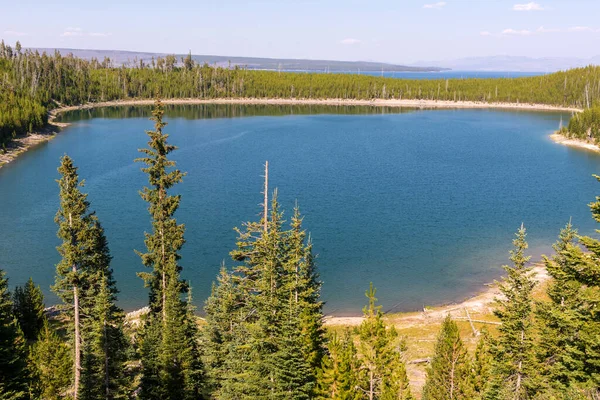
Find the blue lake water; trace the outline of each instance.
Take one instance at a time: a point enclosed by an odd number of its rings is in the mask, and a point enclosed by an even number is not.
[[[305,228],[311,232],[317,253],[327,311],[338,315],[358,314],[365,301],[364,292],[372,280],[385,310],[415,310],[424,306],[463,300],[500,275],[502,263],[506,263],[514,232],[524,221],[534,259],[548,251],[560,228],[571,218],[582,233],[592,233],[596,227],[586,206],[600,190],[592,174],[600,172],[600,156],[555,144],[547,137],[569,114],[534,112],[477,110],[425,110],[337,107],[180,106],[166,109],[170,141],[181,148],[173,154],[179,168],[189,173],[178,189],[183,197],[177,220],[186,224],[186,242],[182,254],[183,276],[191,281],[197,303],[202,304],[222,262],[233,265],[227,253],[235,247],[234,227],[259,217],[264,160],[270,160],[270,185],[279,189],[281,203],[289,216],[296,198],[305,216]],[[56,229],[53,218],[58,206],[57,169],[61,155],[68,153],[76,162],[90,200],[106,230],[114,260],[113,266],[121,293],[120,304],[128,310],[147,304],[147,291],[135,273],[144,269],[134,249],[143,250],[143,232],[150,229],[146,206],[137,193],[148,182],[134,159],[147,140],[144,130],[152,128],[148,108],[129,107],[79,112],[63,116],[73,124],[51,141],[28,152],[0,170],[0,268],[6,269],[12,285],[24,283],[30,275],[47,291],[49,304],[56,300],[49,292],[58,259]]]

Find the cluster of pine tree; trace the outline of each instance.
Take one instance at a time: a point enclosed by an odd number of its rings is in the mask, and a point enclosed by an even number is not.
[[[240,98],[355,99],[424,99],[431,100],[534,103],[587,108],[600,104],[600,67],[589,67],[533,77],[491,79],[451,79],[411,80],[347,74],[290,73],[250,70],[237,67],[227,68],[196,64],[190,56],[178,60],[173,54],[147,63],[137,61],[131,64],[116,66],[107,57],[102,61],[95,59],[85,60],[69,55],[39,53],[38,51],[24,50],[18,41],[14,48],[0,41],[0,147],[5,146],[15,136],[39,130],[47,123],[47,111],[60,106],[124,99],[150,99],[158,95],[164,98]]]
[[[222,268],[205,307],[206,319],[199,319],[192,304],[191,289],[181,275],[180,255],[186,229],[174,217],[182,199],[170,190],[186,176],[168,156],[176,148],[167,141],[162,105],[158,101],[153,114],[154,130],[148,131],[148,147],[140,150],[148,183],[140,194],[147,203],[153,229],[145,234],[146,251],[138,253],[148,270],[140,274],[149,290],[149,306],[139,319],[126,322],[124,313],[116,304],[117,293],[107,239],[96,214],[92,210],[72,159],[64,155],[59,168],[60,207],[56,215],[61,261],[57,264],[54,291],[63,302],[59,307],[45,310],[41,289],[30,280],[10,293],[5,275],[0,269],[0,399],[9,399],[289,399],[412,399],[405,360],[406,343],[393,326],[386,324],[372,284],[366,294],[368,300],[361,325],[353,329],[327,331],[323,324],[321,288],[311,242],[302,225],[303,218],[297,205],[287,226],[275,193],[268,202],[268,181],[265,177],[265,198],[260,220],[246,223],[238,231],[237,247],[231,252],[233,266]],[[561,232],[552,258],[545,258],[546,269],[553,279],[547,289],[547,300],[537,301],[532,298],[535,282],[529,262],[525,227],[518,229],[506,276],[499,285],[502,294],[494,308],[501,325],[490,332],[483,332],[474,354],[470,354],[460,336],[458,326],[449,316],[443,322],[428,369],[422,399],[597,399],[600,394],[600,240],[578,235],[570,223]],[[600,223],[600,195],[590,206],[594,218]]]
[[[573,115],[569,122],[568,127],[562,127],[560,132],[568,137],[589,141],[596,144],[600,139],[600,106],[596,106],[594,107],[585,109],[583,112]]]

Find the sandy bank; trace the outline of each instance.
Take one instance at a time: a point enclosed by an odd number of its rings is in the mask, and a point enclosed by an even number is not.
[[[436,307],[417,312],[407,313],[391,314],[388,319],[396,326],[400,326],[405,328],[443,320],[449,313],[454,318],[460,320],[468,320],[469,317],[473,318],[475,326],[478,326],[475,315],[488,315],[492,314],[494,299],[501,295],[497,285],[494,283],[486,286],[483,292],[460,303]],[[325,326],[358,326],[363,321],[363,317],[343,317],[327,316],[325,319]],[[535,279],[539,286],[550,278],[543,264],[539,263],[534,266]]]
[[[282,99],[242,98],[208,99],[184,98],[180,99],[163,99],[164,104],[186,105],[201,104],[228,104],[251,105],[310,105],[353,106],[397,107],[418,108],[441,108],[502,109],[538,111],[557,111],[578,112],[582,111],[576,108],[538,104],[516,103],[493,103],[469,101],[448,101],[397,99],[350,100],[342,99]],[[50,111],[48,127],[41,132],[32,133],[14,140],[5,153],[0,153],[0,168],[5,164],[14,160],[18,155],[40,143],[50,140],[64,127],[69,125],[64,123],[58,123],[54,121],[59,114],[64,112],[102,107],[121,106],[152,105],[155,100],[125,100],[91,103],[81,105],[60,107]]]
[[[600,152],[600,148],[599,146],[583,140],[578,139],[568,138],[559,133],[555,133],[550,136],[551,140],[559,144],[577,148],[584,149],[596,152]]]

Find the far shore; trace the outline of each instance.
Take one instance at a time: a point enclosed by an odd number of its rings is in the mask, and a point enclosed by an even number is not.
[[[464,109],[507,109],[512,110],[582,112],[578,108],[526,103],[493,103],[470,101],[451,101],[396,99],[375,99],[371,100],[343,99],[307,99],[241,98],[205,99],[191,98],[163,99],[163,104],[187,105],[202,104],[228,104],[251,105],[317,105],[340,106],[364,106],[387,107]],[[34,132],[16,139],[11,144],[5,153],[0,153],[0,167],[12,161],[25,151],[51,139],[63,128],[70,124],[55,122],[55,118],[63,112],[104,107],[122,106],[153,105],[154,99],[132,99],[92,103],[74,106],[66,106],[53,109],[49,114],[48,126],[41,132]]]
[[[557,132],[550,135],[550,139],[555,142],[566,146],[578,148],[592,151],[596,152],[600,152],[600,146],[581,139],[569,138]]]

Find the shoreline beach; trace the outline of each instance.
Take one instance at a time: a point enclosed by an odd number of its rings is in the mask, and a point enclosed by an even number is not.
[[[556,143],[570,147],[588,150],[596,152],[600,152],[600,146],[596,145],[580,139],[569,138],[557,132],[550,135],[550,139]]]

